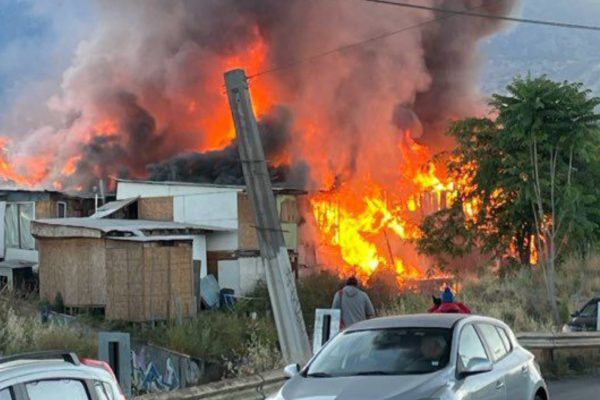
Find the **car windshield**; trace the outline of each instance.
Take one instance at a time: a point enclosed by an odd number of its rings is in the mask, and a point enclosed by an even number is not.
[[[398,328],[394,329],[363,330],[346,332],[337,336],[320,352],[304,374],[308,377],[320,378],[363,375],[401,375],[424,374],[435,372],[445,367],[449,361],[451,338],[452,333],[450,329],[426,328]]]

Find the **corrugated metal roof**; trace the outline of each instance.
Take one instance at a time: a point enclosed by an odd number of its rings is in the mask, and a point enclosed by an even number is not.
[[[162,235],[158,235],[156,236],[142,236],[120,237],[107,237],[111,240],[126,241],[143,242],[166,241],[193,241],[193,236],[185,235],[174,235],[170,236]]]
[[[183,229],[213,231],[229,231],[225,229],[212,226],[165,221],[137,220],[90,218],[55,218],[53,219],[45,219],[35,220],[34,223],[58,226],[75,227],[92,229],[101,231],[105,233],[113,231],[127,232],[131,232],[149,230],[174,230]]]
[[[16,260],[12,259],[10,260],[5,260],[0,262],[0,268],[20,269],[21,268],[30,268],[34,267],[37,263],[37,262],[28,261],[24,260]]]
[[[139,195],[138,197],[114,201],[105,204],[97,209],[95,213],[89,217],[94,219],[103,218],[107,217],[137,201],[139,199]]]

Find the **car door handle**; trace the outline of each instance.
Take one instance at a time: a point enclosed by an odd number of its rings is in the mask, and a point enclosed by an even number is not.
[[[505,385],[504,381],[497,381],[496,386],[496,390],[499,390],[503,389]]]
[[[530,371],[529,370],[528,366],[522,366],[521,368],[521,372],[522,374],[526,374]]]

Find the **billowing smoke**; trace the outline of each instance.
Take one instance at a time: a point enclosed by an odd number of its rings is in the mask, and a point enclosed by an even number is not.
[[[150,179],[155,180],[186,181],[193,182],[238,185],[244,185],[244,178],[236,140],[224,149],[202,152],[183,153],[160,163],[149,165]],[[293,165],[281,164],[274,162],[273,158],[285,152],[292,141],[292,120],[290,111],[282,107],[273,108],[271,113],[263,117],[259,124],[259,131],[267,159],[270,163],[271,180],[275,183],[285,183],[287,187],[291,187],[300,189],[306,186],[309,169],[305,163],[299,161]]]
[[[404,124],[419,128],[419,141],[439,146],[441,134],[450,119],[482,110],[478,91],[479,41],[499,28],[498,21],[446,15],[354,0],[152,0],[140,1],[98,0],[99,25],[90,38],[79,45],[71,67],[65,72],[58,94],[44,101],[53,117],[30,128],[30,123],[23,121],[21,130],[7,132],[11,137],[8,158],[20,175],[31,173],[34,162],[43,186],[58,181],[69,187],[88,186],[100,177],[119,176],[239,183],[241,174],[223,83],[223,72],[234,67],[245,67],[251,75],[278,65],[288,65],[334,48],[412,26],[416,28],[260,76],[250,81],[268,156],[272,162],[274,179],[324,188],[335,180],[367,175],[375,181],[392,183],[403,161],[398,145]],[[499,14],[509,13],[517,0],[426,0],[421,4]],[[272,108],[281,104],[287,111]]]

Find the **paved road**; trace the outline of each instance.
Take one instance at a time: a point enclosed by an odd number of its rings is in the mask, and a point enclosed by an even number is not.
[[[551,397],[551,400],[591,400],[600,398],[600,377],[583,377],[585,378],[580,378],[556,381],[549,381],[548,383]]]

